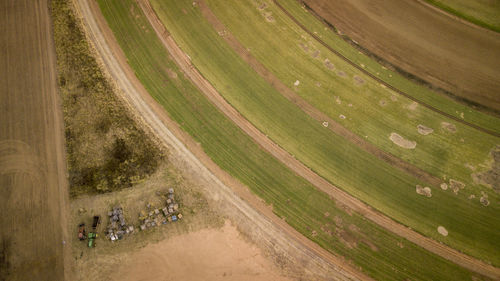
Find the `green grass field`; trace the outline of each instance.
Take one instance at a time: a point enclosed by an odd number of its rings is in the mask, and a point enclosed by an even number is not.
[[[381,65],[373,59],[358,51],[309,12],[306,8],[301,6],[299,1],[288,1],[278,0],[279,4],[297,20],[310,31],[314,33],[324,42],[350,60],[360,66],[364,66],[364,69],[387,83],[419,100],[453,116],[460,118],[468,122],[490,130],[495,132],[500,133],[500,124],[499,119],[492,116],[473,109],[434,92],[424,86],[412,82],[396,72],[386,68]],[[462,118],[461,113],[464,113]]]
[[[449,119],[422,106],[418,106],[412,110],[408,108],[412,101],[380,86],[378,82],[368,77],[330,52],[307,35],[292,21],[271,4],[262,12],[250,1],[239,1],[237,5],[226,5],[220,0],[207,0],[212,9],[245,47],[252,50],[252,54],[286,84],[311,104],[361,137],[367,136],[368,140],[383,150],[395,155],[440,178],[452,178],[460,180],[470,186],[474,185],[471,176],[472,171],[463,164],[477,167],[486,161],[491,149],[500,143],[500,139],[478,131]],[[389,137],[392,131],[418,143],[416,149],[410,151],[393,144]],[[416,127],[420,124],[433,128],[435,132],[426,136],[419,134]],[[456,124],[457,133],[453,134],[441,128],[441,121]],[[275,22],[269,23],[263,18],[262,13],[272,13]],[[327,68],[324,64],[326,58],[337,68],[333,71]],[[357,85],[354,76],[364,80],[364,85]],[[477,193],[482,188],[474,188],[467,191]],[[297,88],[292,85],[297,80],[301,82]],[[302,49],[301,44],[308,46],[308,52]],[[340,114],[346,116],[345,120],[339,119]],[[344,77],[338,75],[339,70],[343,72]]]
[[[98,0],[100,7],[137,76],[149,92],[165,109],[174,120],[197,141],[201,144],[206,153],[220,166],[273,206],[273,211],[302,233],[329,251],[345,257],[368,274],[381,280],[401,280],[410,278],[414,280],[465,280],[470,279],[471,273],[420,248],[380,228],[356,214],[349,215],[325,195],[297,176],[268,154],[263,152],[253,141],[217,110],[203,96],[181,73],[171,60],[141,12],[132,0]],[[172,72],[178,73],[177,78],[172,78]]]
[[[473,0],[475,1],[467,0],[424,0],[427,2],[443,10],[475,24],[500,33],[500,1],[494,0]]]
[[[176,41],[191,57],[193,63],[203,74],[233,106],[258,128],[297,158],[323,177],[382,212],[424,234],[477,257],[488,260],[496,264],[500,263],[498,252],[500,248],[500,234],[498,230],[500,223],[497,218],[498,207],[493,204],[486,208],[468,199],[463,192],[457,196],[448,191],[433,187],[432,198],[426,198],[416,194],[415,187],[417,180],[377,159],[323,127],[287,100],[269,85],[248,66],[203,19],[199,10],[188,1],[152,1],[156,11]],[[437,225],[445,225],[452,235],[443,238],[436,232]],[[234,14],[235,18],[242,17],[248,20],[253,18]],[[288,66],[300,73],[301,69]],[[238,5],[229,5],[233,7],[243,5],[241,0]],[[496,198],[494,193],[489,198]]]

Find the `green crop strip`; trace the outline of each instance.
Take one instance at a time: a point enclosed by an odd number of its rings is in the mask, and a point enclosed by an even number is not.
[[[258,128],[293,155],[323,177],[391,217],[434,239],[439,240],[477,257],[499,263],[498,249],[500,248],[497,213],[498,207],[493,204],[486,208],[470,200],[463,194],[456,196],[449,191],[445,192],[438,188],[432,189],[432,198],[427,198],[415,193],[415,184],[421,184],[417,180],[379,160],[323,127],[287,100],[252,70],[225,42],[220,36],[203,18],[199,10],[188,1],[152,1],[154,8],[178,44],[190,55],[193,63],[203,74],[232,105]],[[452,234],[447,237],[443,237],[437,233],[436,228],[443,224]],[[245,18],[248,25],[252,24],[253,16],[235,13],[233,18]],[[257,9],[242,9],[243,1],[239,1],[237,5],[225,5],[230,9],[240,6],[238,10],[257,11]],[[271,54],[279,54],[284,50],[268,49]],[[300,66],[288,66],[299,74],[301,70]]]
[[[486,1],[450,0],[423,0],[430,4],[470,22],[493,31],[500,32],[500,3],[497,1]]]
[[[464,280],[470,278],[471,273],[404,240],[380,228],[356,214],[349,215],[325,195],[289,170],[268,154],[263,152],[253,141],[217,110],[203,96],[181,73],[171,60],[142,13],[132,0],[99,0],[100,7],[137,76],[149,92],[166,110],[170,116],[201,145],[207,154],[220,166],[249,187],[254,192],[273,206],[274,212],[303,234],[331,252],[342,255],[351,260],[366,273],[382,280],[398,280],[410,278],[414,280]]]
[[[446,177],[459,180],[470,186],[474,185],[471,176],[472,171],[464,165],[477,167],[485,162],[491,149],[500,143],[500,139],[475,130],[456,122],[456,134],[442,128],[441,122],[455,123],[455,122],[421,106],[416,105],[410,100],[391,91],[365,75],[317,44],[291,21],[271,5],[260,11],[248,1],[242,1],[237,5],[224,5],[217,1],[208,1],[213,10],[225,24],[227,28],[235,34],[245,47],[251,50],[252,54],[281,80],[311,104],[359,136],[363,137],[383,150],[391,153],[440,178]],[[402,148],[393,143],[388,137],[395,132],[416,143],[416,148],[412,150]],[[423,136],[417,129],[420,124],[434,129],[433,133]],[[270,23],[263,19],[262,13],[272,13],[275,22]],[[325,60],[336,67],[333,71],[325,66]],[[479,188],[474,188],[467,191],[479,193]],[[301,83],[297,86],[292,85],[297,79]],[[363,85],[356,85],[362,80]]]

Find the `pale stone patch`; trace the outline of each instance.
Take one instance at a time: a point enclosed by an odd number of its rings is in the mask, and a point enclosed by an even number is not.
[[[346,119],[346,116],[345,116],[341,114],[340,116],[339,114],[339,118],[342,119]]]
[[[428,197],[432,197],[432,192],[430,188],[431,187],[423,187],[419,185],[416,185],[416,193],[420,195],[422,195]]]
[[[442,184],[440,186],[442,190],[447,190],[448,188],[448,184],[444,183],[440,183]]]
[[[426,135],[427,135],[431,134],[434,130],[431,128],[421,124],[420,123],[417,127],[417,129],[418,133],[425,136]]]
[[[455,194],[458,194],[459,190],[463,189],[465,188],[465,184],[459,181],[452,179],[449,180],[450,188]]]
[[[398,134],[393,132],[390,136],[389,139],[395,144],[406,149],[415,149],[415,148],[417,144],[415,141],[411,141],[406,139]]]
[[[455,133],[457,130],[455,125],[447,122],[441,122],[441,127],[446,130],[452,133]]]
[[[448,234],[448,232],[445,227],[441,226],[438,226],[437,230],[439,234],[444,235],[442,236],[447,236]]]
[[[322,124],[324,127],[328,127],[329,123],[326,121],[325,120]]]
[[[483,191],[481,192],[482,196],[480,198],[480,203],[484,206],[488,206],[490,203],[488,199],[488,194]]]
[[[300,82],[301,81],[297,80],[294,82],[294,86],[299,86]]]

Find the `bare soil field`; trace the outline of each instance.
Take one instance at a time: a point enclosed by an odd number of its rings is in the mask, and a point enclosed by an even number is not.
[[[151,244],[135,253],[119,266],[117,273],[112,276],[111,280],[165,280],[166,276],[170,280],[204,280],[208,281],[223,280],[249,280],[262,281],[269,280],[284,281],[289,279],[281,276],[278,269],[264,257],[259,249],[245,241],[239,234],[236,228],[227,221],[222,229],[205,229],[174,237],[155,244]]]
[[[452,93],[457,99],[480,105],[498,113],[500,109],[500,100],[497,90],[500,85],[500,72],[497,67],[500,62],[500,35],[494,32],[479,29],[447,16],[416,1],[410,0],[399,1],[395,0],[383,1],[360,0],[350,1],[336,0],[332,1],[316,0],[306,0],[305,2],[314,12],[372,53],[393,65],[435,86]]]
[[[2,194],[0,198],[1,213],[0,220],[0,280],[71,280],[71,259],[63,259],[69,255],[70,246],[66,229],[68,205],[68,196],[61,110],[56,84],[55,53],[53,44],[48,2],[44,0],[35,1],[19,0],[9,0],[0,2],[0,39],[0,98],[0,187]]]

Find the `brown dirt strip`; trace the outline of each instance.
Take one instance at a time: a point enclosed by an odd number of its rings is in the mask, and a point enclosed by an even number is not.
[[[494,267],[420,234],[403,225],[398,223],[333,185],[315,173],[267,137],[247,120],[226,101],[217,91],[197,70],[191,63],[189,57],[180,49],[153,10],[148,0],[138,0],[138,2],[167,50],[171,53],[174,60],[190,79],[215,106],[251,137],[254,141],[288,167],[318,188],[343,204],[384,228],[412,242],[429,251],[470,270],[492,278],[500,278],[500,269]]]
[[[197,2],[199,2],[201,11],[206,20],[213,26],[216,31],[224,31],[224,39],[239,55],[244,61],[248,64],[263,78],[279,92],[290,101],[296,105],[314,119],[320,122],[328,122],[328,129],[341,136],[362,149],[370,153],[394,167],[403,171],[419,179],[437,187],[442,183],[441,179],[428,173],[413,165],[391,154],[380,149],[371,143],[353,133],[331,118],[310,104],[288,87],[255,58],[224,26],[202,0]]]
[[[301,0],[323,19],[332,24],[371,53],[412,75],[451,94],[451,98],[464,101],[469,104],[478,105],[490,113],[500,114],[500,98],[497,91],[500,86],[500,71],[497,66],[500,62],[500,34],[480,30],[461,23],[450,18],[413,0],[387,0],[382,2],[374,0]]]
[[[288,256],[305,263],[304,267],[307,271],[323,277],[341,280],[373,280],[355,269],[340,257],[335,256],[303,236],[284,221],[273,213],[272,209],[246,187],[223,170],[206,155],[200,144],[184,131],[168,115],[165,111],[150,95],[138,79],[128,64],[126,58],[108,26],[97,5],[94,1],[82,0],[73,0],[77,12],[84,21],[84,27],[90,42],[94,44],[95,51],[103,67],[104,73],[110,77],[120,96],[138,120],[150,132],[156,135],[170,151],[169,159],[182,166],[183,170],[192,174],[210,190],[209,196],[234,212],[239,221],[252,226],[241,226],[260,236],[259,244],[274,249],[280,249]],[[150,10],[149,3],[139,2],[143,7]]]
[[[455,121],[493,136],[500,137],[500,133],[481,127],[475,124],[471,123],[452,115],[421,101],[386,82],[354,62],[350,60],[339,52],[334,49],[325,42],[315,34],[309,30],[303,25],[286,10],[277,0],[273,0],[277,7],[281,10],[293,21],[307,33],[334,54],[360,71],[366,75],[370,77],[379,83],[384,85],[388,88],[401,95],[437,113],[442,115]],[[322,22],[326,21],[323,18]]]
[[[0,2],[0,81],[0,205],[2,209],[0,217],[0,280],[72,280],[72,264],[70,240],[68,236],[67,216],[69,208],[69,201],[61,104],[57,88],[56,64],[48,0],[9,0]]]

